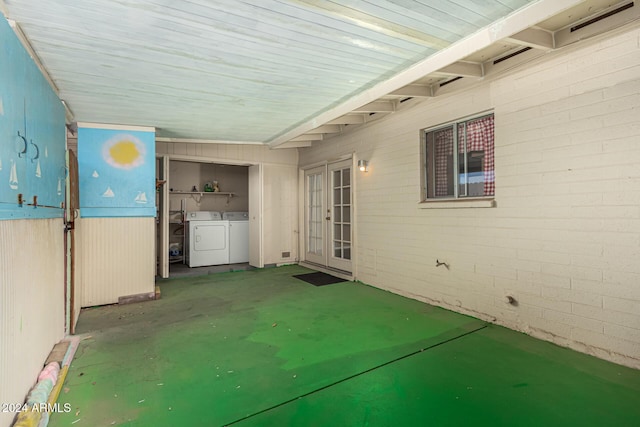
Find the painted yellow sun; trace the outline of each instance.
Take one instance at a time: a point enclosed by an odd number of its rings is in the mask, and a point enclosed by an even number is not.
[[[117,163],[124,165],[131,164],[138,158],[140,154],[136,146],[133,142],[129,141],[120,141],[112,146],[109,151],[111,158]]]
[[[113,167],[124,169],[131,169],[139,166],[144,163],[144,155],[146,151],[144,144],[138,139],[131,135],[119,135],[110,139],[104,144],[102,152],[104,160]]]

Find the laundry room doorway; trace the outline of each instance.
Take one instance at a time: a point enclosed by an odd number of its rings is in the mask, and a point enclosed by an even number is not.
[[[348,273],[352,273],[353,211],[353,165],[352,158],[315,167],[305,170],[304,175],[304,245],[305,261],[319,266]]]
[[[159,187],[158,208],[157,258],[158,262],[157,275],[162,278],[250,269],[250,252],[252,262],[261,260],[261,233],[232,233],[244,229],[259,230],[261,213],[260,202],[260,180],[250,179],[250,175],[260,176],[260,165],[235,164],[185,157],[164,156],[158,159],[158,180],[163,184]],[[206,225],[218,225],[222,233],[216,233],[219,242],[202,242],[210,234],[198,232],[206,229]],[[211,255],[211,262],[189,255],[204,248],[208,251],[204,256]],[[233,265],[228,256],[223,257],[221,251],[231,251],[230,245],[234,245]],[[239,238],[247,240],[239,243]],[[208,224],[212,221],[219,221],[214,224]],[[239,246],[242,253],[238,254]]]

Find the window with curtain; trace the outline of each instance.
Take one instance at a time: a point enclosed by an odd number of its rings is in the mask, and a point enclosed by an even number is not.
[[[495,190],[494,155],[494,114],[489,114],[459,121],[430,129],[424,130],[424,162],[426,170],[424,186],[425,190],[423,196],[423,200],[494,196]]]

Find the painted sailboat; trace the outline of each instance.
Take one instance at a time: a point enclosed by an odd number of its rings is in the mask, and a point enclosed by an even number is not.
[[[35,174],[36,177],[41,178],[41,172],[40,161],[38,160],[37,162]]]
[[[18,189],[18,180],[16,166],[15,162],[12,158],[11,161],[11,168],[10,173],[9,184],[11,189],[16,190]]]
[[[48,147],[45,147],[45,153],[44,151],[45,158],[48,158]]]
[[[57,193],[59,195],[63,194],[62,193],[62,178],[58,178]]]
[[[149,201],[147,201],[146,193],[144,192],[138,192],[138,194],[135,199],[135,202],[141,204],[145,204]]]
[[[106,191],[104,192],[102,196],[104,197],[111,198],[115,197],[115,195],[113,191],[110,187],[107,187]]]
[[[94,178],[98,178],[99,176],[98,172],[95,169],[92,174],[93,179]]]

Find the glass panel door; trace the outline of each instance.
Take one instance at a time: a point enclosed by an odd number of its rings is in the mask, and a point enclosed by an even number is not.
[[[326,260],[325,239],[326,229],[325,225],[326,197],[324,189],[326,179],[325,166],[305,171],[305,244],[306,260],[315,263],[326,265]]]
[[[351,272],[352,212],[352,160],[345,161],[334,163],[328,165],[329,186],[331,190],[330,195],[329,193],[331,210],[328,215],[330,219],[330,225],[328,229],[329,234],[328,239],[331,243],[331,252],[328,261],[328,266],[334,268]]]
[[[350,159],[305,171],[305,260],[312,263],[349,272],[352,272],[352,218],[353,214],[352,205],[352,160]]]

